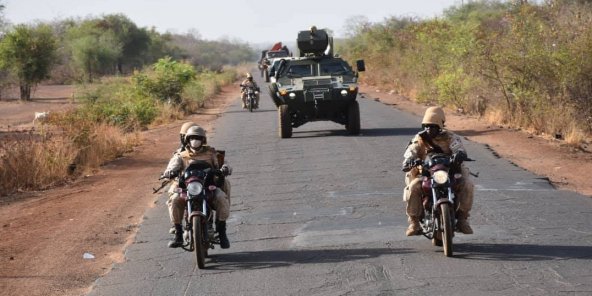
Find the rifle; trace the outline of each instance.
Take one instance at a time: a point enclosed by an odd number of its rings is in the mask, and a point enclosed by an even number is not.
[[[157,193],[172,181],[171,179],[167,179],[163,181],[162,182],[159,188],[153,188],[153,194],[155,194]],[[161,180],[165,178],[162,176],[158,179]]]
[[[428,153],[443,153],[443,152],[442,148],[433,142],[433,140],[427,131],[426,129],[418,134],[423,141],[429,146],[428,149]]]

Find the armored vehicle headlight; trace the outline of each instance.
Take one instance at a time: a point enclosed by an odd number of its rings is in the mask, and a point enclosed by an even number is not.
[[[295,93],[290,93],[289,96],[291,99],[295,99],[296,95]]]
[[[448,174],[447,172],[442,170],[437,170],[439,171],[434,172],[432,176],[434,181],[439,184],[445,184],[448,180]]]
[[[281,96],[285,96],[287,94],[287,90],[283,89],[280,89],[279,92]]]
[[[347,96],[348,93],[347,90],[343,89],[345,90],[343,90],[340,92],[342,96]]]

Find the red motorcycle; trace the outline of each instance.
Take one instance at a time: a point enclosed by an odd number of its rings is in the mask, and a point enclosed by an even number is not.
[[[456,227],[456,220],[455,213],[459,203],[455,200],[454,188],[463,182],[460,165],[464,161],[474,161],[462,154],[460,159],[454,160],[453,157],[443,153],[430,153],[424,162],[416,160],[414,165],[420,167],[422,174],[422,190],[423,194],[422,199],[424,214],[420,221],[421,230],[423,235],[432,241],[433,245],[443,247],[445,256],[449,257],[453,256],[453,243],[454,231]]]

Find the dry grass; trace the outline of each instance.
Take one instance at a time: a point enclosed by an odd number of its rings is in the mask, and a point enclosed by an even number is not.
[[[0,144],[0,196],[20,191],[33,190],[42,190],[62,183],[80,174],[85,173],[98,167],[108,161],[116,158],[131,150],[133,146],[138,145],[141,139],[139,133],[124,133],[120,128],[104,124],[97,124],[88,129],[87,138],[81,147],[80,141],[73,139],[81,135],[60,131],[54,127],[52,132],[46,132],[42,135],[32,132],[25,134],[20,133],[5,137]]]
[[[59,137],[43,137],[31,133],[26,135],[17,135],[4,139],[0,145],[0,180],[0,195],[2,195],[20,190],[34,190],[43,189],[53,185],[64,181],[69,176],[69,166],[73,161],[76,154],[76,149],[71,143]]]

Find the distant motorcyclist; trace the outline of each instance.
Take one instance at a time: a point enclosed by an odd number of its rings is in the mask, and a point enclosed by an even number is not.
[[[255,104],[254,108],[258,108],[259,102],[259,88],[255,81],[253,79],[253,75],[252,77],[251,73],[247,72],[246,74],[246,78],[240,85],[241,89],[242,107],[244,109],[246,108],[247,92],[248,88],[253,88],[258,91],[257,92],[255,99]]]
[[[404,154],[403,171],[407,171],[405,180],[406,184],[403,198],[407,203],[406,211],[408,218],[409,227],[406,232],[407,236],[417,235],[421,233],[419,221],[423,214],[422,195],[422,181],[420,172],[418,168],[414,166],[414,162],[418,159],[424,161],[428,153],[438,150],[441,152],[452,156],[453,164],[458,166],[462,175],[462,182],[452,187],[459,205],[456,212],[457,222],[456,226],[459,231],[465,234],[472,234],[473,231],[468,222],[469,212],[472,208],[474,187],[468,168],[461,162],[468,157],[460,137],[453,133],[444,129],[445,115],[441,107],[430,107],[425,112],[422,122],[423,131],[415,136],[409,144]],[[437,147],[432,147],[432,144]]]
[[[232,171],[231,167],[227,164],[223,164],[219,166],[216,150],[212,147],[206,146],[207,142],[206,131],[197,124],[188,128],[184,138],[185,150],[179,153],[175,153],[169,162],[163,176],[170,179],[174,178],[180,174],[194,161],[201,160],[208,162],[213,167],[221,170],[224,175],[230,175]],[[213,206],[216,211],[216,231],[218,232],[220,240],[220,246],[225,249],[231,247],[226,232],[226,220],[229,215],[230,202],[225,192],[218,187],[214,192]],[[182,247],[183,243],[183,237],[182,220],[184,215],[186,204],[180,197],[179,192],[172,192],[169,199],[169,212],[171,221],[175,229],[175,236],[173,240],[169,242],[168,246],[172,248]]]

